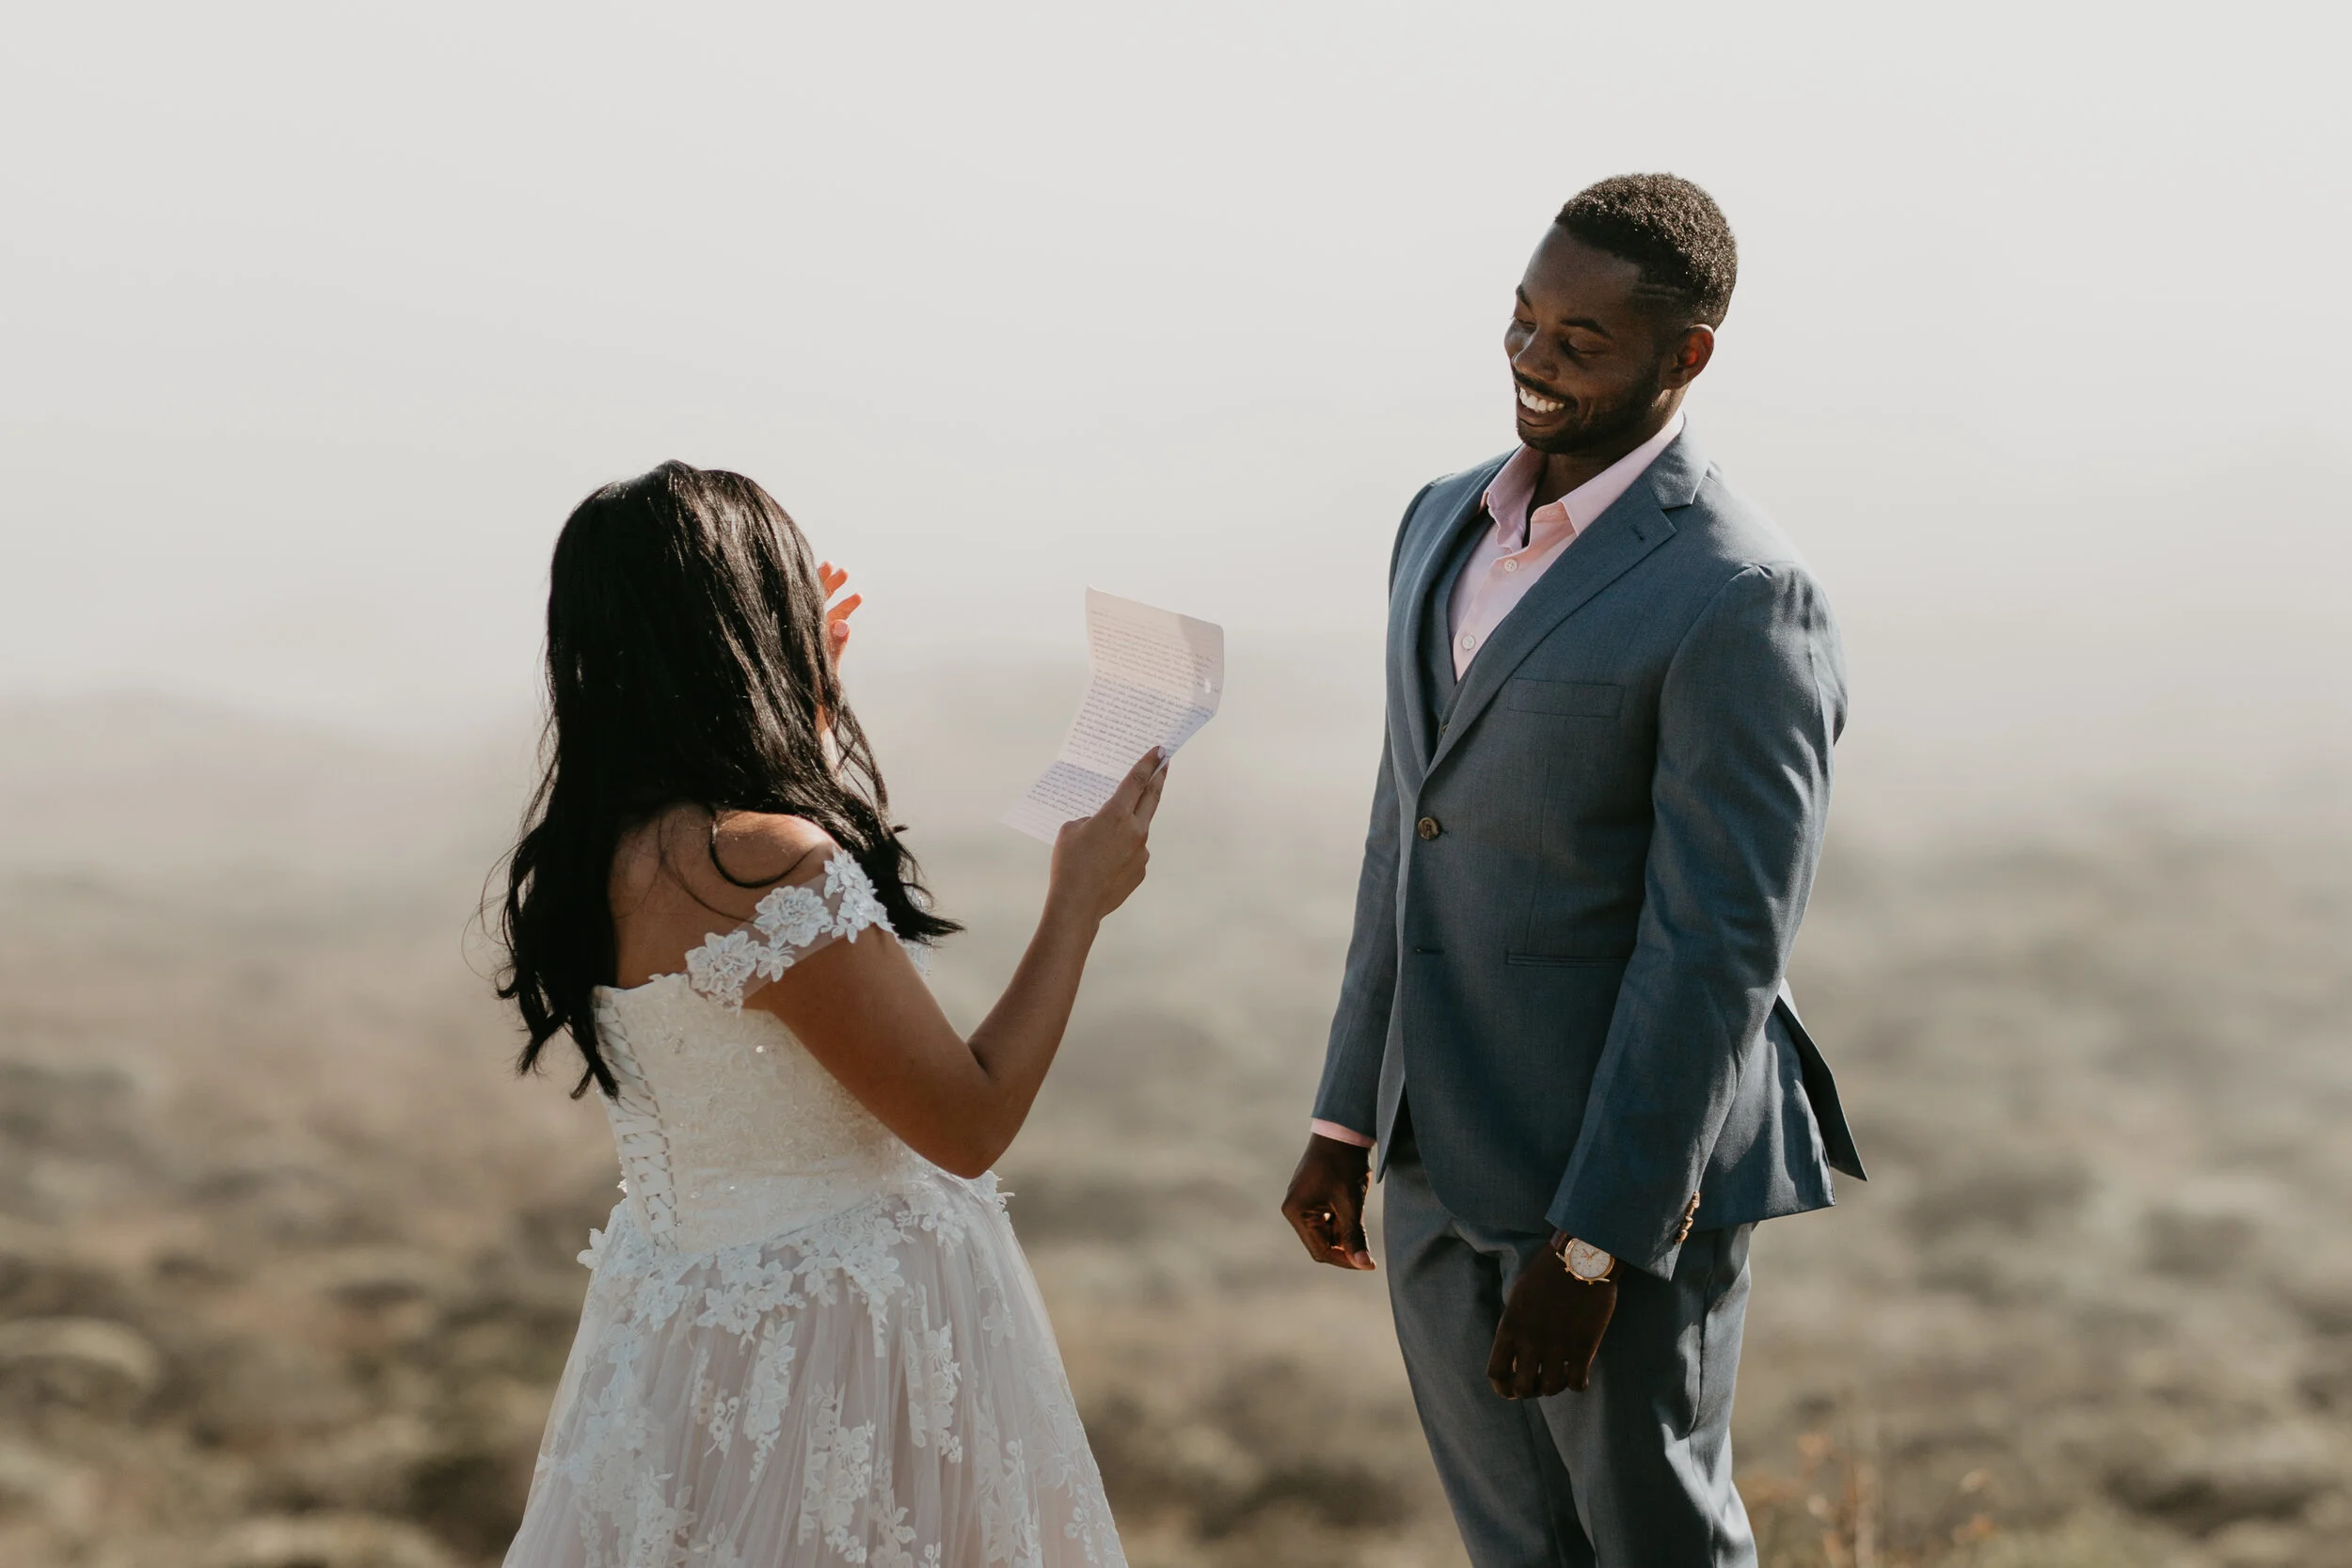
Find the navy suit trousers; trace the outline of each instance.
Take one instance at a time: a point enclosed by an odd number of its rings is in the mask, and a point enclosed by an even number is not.
[[[1501,1230],[1457,1220],[1436,1199],[1403,1115],[1384,1181],[1386,1264],[1398,1335],[1425,1434],[1473,1568],[1754,1568],[1757,1558],[1743,1506],[1733,1485],[1729,1426],[1749,1283],[1750,1224],[1694,1232],[1680,1250],[1671,1280],[1621,1268],[1618,1302],[1586,1391],[1519,1402],[1493,1394],[1484,1374],[1506,1293],[1523,1266],[1559,1267],[1545,1248],[1548,1234]]]

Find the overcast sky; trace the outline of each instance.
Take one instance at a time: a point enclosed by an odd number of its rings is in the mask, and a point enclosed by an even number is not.
[[[1740,293],[1692,414],[1707,449],[1793,533],[1833,587],[1870,712],[1929,735],[2129,711],[2154,725],[2256,729],[2287,749],[2344,729],[2348,394],[2334,326],[2345,268],[2347,126],[2328,7],[1516,5],[1512,4],[459,6],[48,6],[12,16],[0,82],[0,694],[151,687],[372,730],[462,731],[529,703],[547,550],[565,511],[592,486],[670,456],[749,471],[868,590],[863,631],[878,670],[952,648],[1075,654],[1085,582],[1226,621],[1237,653],[1320,649],[1371,670],[1385,555],[1399,508],[1424,480],[1499,451],[1512,438],[1500,335],[1524,257],[1563,198],[1607,173],[1671,168],[1716,194],[1742,245]]]

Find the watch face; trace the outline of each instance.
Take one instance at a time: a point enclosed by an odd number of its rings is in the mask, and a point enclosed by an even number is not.
[[[1597,1282],[1607,1275],[1613,1262],[1610,1254],[1582,1241],[1571,1241],[1565,1254],[1565,1262],[1568,1272],[1584,1280]]]

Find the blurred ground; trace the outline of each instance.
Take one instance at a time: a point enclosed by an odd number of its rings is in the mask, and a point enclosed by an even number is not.
[[[585,1275],[572,1258],[612,1198],[613,1162],[597,1108],[504,1072],[512,1040],[464,928],[517,803],[522,747],[405,756],[175,706],[0,708],[0,1563],[424,1568],[495,1562],[513,1523]],[[2228,816],[2164,805],[1938,818],[1851,781],[1795,975],[1808,1019],[1840,1073],[1874,1175],[1834,1212],[1768,1226],[1760,1238],[1737,1440],[1768,1563],[2054,1567],[2352,1564],[2352,832],[2324,789]],[[1361,703],[1294,677],[1288,704],[1213,729],[1178,763],[1149,886],[1104,941],[1057,1073],[1004,1172],[1138,1568],[1459,1564],[1405,1391],[1379,1283],[1307,1265],[1273,1210],[1297,1146],[1337,972],[1374,743]],[[942,903],[975,927],[942,961],[939,989],[968,1022],[1009,969],[1041,883],[1042,851],[990,821],[1052,746],[1079,676],[1051,670],[1012,687],[877,673],[866,713]]]

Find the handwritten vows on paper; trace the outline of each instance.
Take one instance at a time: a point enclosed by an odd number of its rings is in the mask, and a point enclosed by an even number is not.
[[[1055,760],[1001,819],[1011,828],[1051,844],[1063,822],[1095,814],[1143,753],[1158,745],[1172,752],[1209,721],[1220,704],[1224,674],[1224,640],[1221,626],[1089,588],[1086,599],[1089,679],[1081,707]]]

